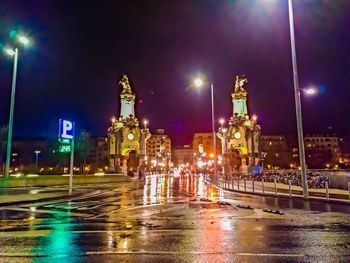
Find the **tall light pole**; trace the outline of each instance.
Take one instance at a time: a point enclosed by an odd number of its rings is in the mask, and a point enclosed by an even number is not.
[[[36,150],[34,151],[35,155],[35,160],[37,170],[38,168],[38,164],[39,154],[42,152],[40,150]]]
[[[211,109],[212,127],[213,144],[214,158],[214,179],[217,175],[217,159],[216,142],[215,123],[214,101],[214,87],[212,82],[210,86],[211,90]],[[197,77],[194,81],[194,85],[199,88],[202,86],[203,86],[204,82],[202,79],[198,78]]]
[[[298,141],[300,161],[301,171],[301,176],[303,191],[304,198],[307,199],[309,198],[308,189],[307,175],[305,155],[305,151],[303,131],[302,118],[300,93],[298,76],[297,65],[296,51],[295,42],[294,21],[293,10],[292,0],[288,0],[288,11],[289,15],[290,35],[291,44],[292,60],[293,72],[294,90],[296,110],[297,128]]]
[[[13,71],[12,82],[11,97],[10,108],[9,119],[8,130],[7,149],[6,153],[5,172],[5,176],[9,178],[9,173],[11,157],[11,153],[13,126],[14,107],[15,101],[16,85],[17,73],[18,53],[18,48],[13,49],[9,48],[6,48],[5,51],[6,54],[14,57],[13,64]],[[18,36],[18,41],[25,46],[29,45],[29,39],[23,36]]]
[[[6,49],[6,53],[9,55],[14,57],[13,64],[13,68],[12,85],[11,94],[10,111],[9,118],[8,131],[7,148],[6,153],[5,172],[5,176],[9,178],[9,172],[11,157],[11,153],[13,126],[14,107],[15,101],[16,84],[17,72],[18,53],[18,49],[16,47],[15,50],[10,49]]]

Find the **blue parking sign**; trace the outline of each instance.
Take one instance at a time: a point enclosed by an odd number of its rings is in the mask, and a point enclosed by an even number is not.
[[[73,140],[74,138],[74,122],[62,119],[59,119],[59,138]]]

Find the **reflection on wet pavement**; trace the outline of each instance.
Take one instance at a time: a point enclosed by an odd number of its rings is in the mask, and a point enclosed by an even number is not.
[[[101,193],[78,198],[72,198],[68,201],[55,200],[0,208],[1,221],[0,226],[0,262],[74,262],[263,262],[345,261],[350,261],[350,246],[349,235],[350,231],[349,206],[342,205],[254,196],[226,192],[212,185],[206,185],[202,175],[181,176],[177,177],[166,175],[151,175],[141,180],[107,185],[100,185]],[[282,209],[286,215],[280,215],[263,212],[262,208]],[[254,209],[237,208],[238,204],[249,205]]]

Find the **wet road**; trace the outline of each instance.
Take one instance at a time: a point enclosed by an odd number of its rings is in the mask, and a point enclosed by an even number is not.
[[[82,195],[78,197],[56,199],[49,201],[28,203],[0,208],[0,262],[187,262],[350,262],[350,206],[295,200],[268,198],[226,192],[204,183],[202,176],[175,177],[164,175],[151,175],[141,181],[135,180],[131,182],[90,186],[77,186]],[[263,212],[263,208],[283,209],[284,215]],[[253,209],[237,208],[237,204],[249,205]]]

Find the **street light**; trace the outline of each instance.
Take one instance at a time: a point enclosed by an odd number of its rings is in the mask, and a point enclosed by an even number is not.
[[[216,151],[216,139],[215,126],[214,101],[214,91],[213,84],[212,82],[210,86],[211,88],[211,104],[212,130],[213,141],[214,153],[215,154],[214,158],[216,159],[217,152]],[[198,88],[202,87],[204,85],[204,81],[200,78],[196,78],[193,82],[194,86]],[[214,161],[214,178],[216,177],[217,173],[217,168],[216,161]]]
[[[11,48],[5,48],[5,53],[9,56],[13,57],[13,73],[12,80],[11,99],[10,106],[9,121],[8,130],[7,149],[6,153],[5,172],[5,177],[9,177],[10,162],[11,156],[12,132],[13,134],[13,126],[14,106],[15,102],[16,84],[17,72],[18,54],[19,56],[18,48],[13,49]],[[21,35],[17,37],[18,42],[25,46],[29,46],[29,39],[26,37]]]
[[[298,145],[300,156],[301,176],[303,191],[304,199],[309,199],[308,189],[307,176],[305,154],[305,150],[303,134],[302,116],[301,107],[301,102],[299,84],[297,65],[297,61],[295,41],[294,20],[293,8],[293,4],[292,0],[288,0],[288,14],[289,18],[290,38],[291,45],[292,65],[293,73],[294,91],[294,95],[296,110],[297,129],[298,141]],[[313,90],[309,90],[306,94],[310,95],[314,94]],[[272,0],[268,0],[269,3]]]
[[[288,0],[288,10],[289,16],[290,36],[291,46],[292,60],[293,72],[294,90],[296,111],[298,142],[300,158],[301,172],[301,176],[303,191],[304,198],[307,199],[309,198],[308,189],[307,173],[306,169],[305,150],[302,121],[301,102],[299,84],[298,74],[297,67],[297,62],[295,42],[294,21],[293,9],[292,0]]]
[[[38,168],[38,162],[39,154],[42,152],[40,150],[36,150],[34,151],[35,155],[35,160],[37,170]]]
[[[148,123],[149,123],[147,119],[144,119],[143,122],[145,128],[147,128]]]
[[[307,95],[313,95],[317,94],[318,90],[316,88],[312,87],[309,87],[301,90]]]

